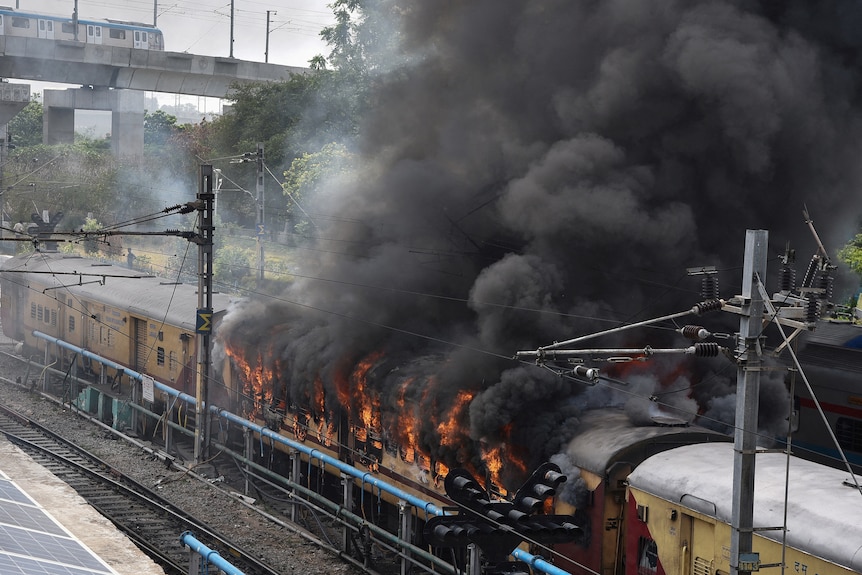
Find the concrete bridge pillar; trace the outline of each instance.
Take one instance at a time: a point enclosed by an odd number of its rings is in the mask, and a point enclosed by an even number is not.
[[[30,102],[30,84],[14,84],[0,81],[0,201],[6,184],[3,177],[3,165],[5,165],[8,153],[8,132],[7,123]],[[5,216],[2,211],[2,205],[0,205],[0,216],[5,222]]]
[[[78,109],[112,111],[112,120],[111,147],[115,156],[140,158],[143,154],[144,124],[144,92],[132,90],[97,88],[78,88],[63,90],[43,90],[43,143],[50,145],[74,142],[74,112]]]

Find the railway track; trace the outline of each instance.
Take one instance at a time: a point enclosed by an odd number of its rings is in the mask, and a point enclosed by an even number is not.
[[[180,575],[188,572],[188,551],[179,543],[179,536],[186,531],[190,531],[207,546],[213,549],[247,575],[279,575],[276,571],[242,550],[154,492],[103,461],[14,410],[0,404],[0,432],[27,453],[37,462],[68,484],[91,505],[111,521],[170,574]]]

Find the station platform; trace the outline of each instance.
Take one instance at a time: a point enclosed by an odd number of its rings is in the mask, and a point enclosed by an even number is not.
[[[71,488],[0,435],[0,573],[6,575],[165,575],[164,570],[157,565]]]

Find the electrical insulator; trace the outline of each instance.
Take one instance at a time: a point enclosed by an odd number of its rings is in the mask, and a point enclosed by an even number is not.
[[[810,297],[807,302],[805,312],[806,322],[810,324],[816,323],[817,319],[819,318],[820,304],[816,297]]]
[[[705,299],[705,300],[718,299],[719,293],[718,278],[713,274],[709,274],[702,277],[701,293],[701,297]]]
[[[696,341],[705,339],[711,335],[710,332],[701,326],[687,325],[682,328],[679,331],[683,336],[691,340],[695,340]]]
[[[794,290],[795,288],[796,270],[785,265],[780,271],[779,281],[780,291],[788,293]]]
[[[833,293],[833,279],[829,270],[821,270],[818,274],[817,283],[817,287],[823,290],[818,296],[821,300],[831,301]]]
[[[812,283],[814,280],[814,276],[816,271],[819,266],[820,262],[820,256],[814,255],[809,263],[807,270],[803,279],[802,287],[812,287]]]
[[[693,311],[694,313],[699,315],[705,313],[722,309],[723,303],[720,299],[713,299],[705,301],[699,303],[694,306]]]
[[[719,344],[714,342],[695,343],[694,346],[695,350],[694,355],[697,357],[714,357],[718,356],[720,349]]]
[[[595,368],[588,368],[584,366],[576,366],[572,371],[573,375],[585,378],[591,381],[596,381],[599,377],[599,370]]]

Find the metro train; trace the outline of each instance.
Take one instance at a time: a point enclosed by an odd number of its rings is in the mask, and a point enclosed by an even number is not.
[[[94,20],[78,19],[76,24],[73,18],[23,12],[7,7],[0,7],[0,35],[53,40],[76,41],[99,45],[161,51],[165,49],[163,33],[156,27],[143,23],[114,20]]]
[[[553,550],[529,547],[567,572],[628,575],[729,574],[729,504],[731,498],[732,446],[728,435],[660,417],[650,425],[634,424],[621,408],[585,410],[579,417],[578,432],[554,460],[569,478],[563,489],[553,497],[554,512],[572,516],[582,533],[576,541],[553,544]],[[194,394],[197,287],[146,276],[127,268],[54,252],[38,252],[9,258],[0,268],[0,317],[5,335],[22,342],[24,355],[35,355],[59,371],[93,378],[95,387],[104,390],[117,381],[117,371],[33,335],[34,329],[90,351],[189,394]],[[288,404],[256,393],[260,377],[229,355],[215,356],[210,402],[353,466],[370,477],[385,481],[440,507],[453,507],[442,481],[448,470],[417,447],[397,444],[376,419],[307,405]],[[755,513],[757,524],[772,528],[784,522],[778,509],[783,496],[784,465],[789,461],[790,495],[786,564],[795,572],[810,575],[862,572],[862,540],[856,540],[862,515],[862,496],[844,471],[775,453],[758,455]],[[365,519],[393,532],[399,531],[399,502],[364,481],[354,484],[373,496],[360,499]],[[342,490],[339,472],[305,460],[301,482],[336,500]],[[756,534],[754,547],[764,567],[780,556],[779,531],[769,531]],[[254,456],[289,475],[288,455],[262,440]],[[193,427],[194,413],[180,416],[158,396],[144,407]],[[216,332],[234,302],[227,295],[215,293],[211,319]],[[484,488],[502,500],[509,494],[488,482]],[[413,531],[414,544],[427,547],[421,528]],[[374,378],[374,366],[368,366],[362,374]],[[427,520],[414,508],[417,521]],[[118,390],[129,390],[128,380]]]

